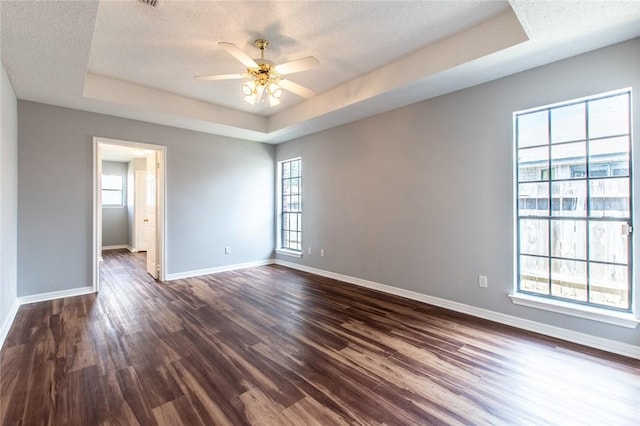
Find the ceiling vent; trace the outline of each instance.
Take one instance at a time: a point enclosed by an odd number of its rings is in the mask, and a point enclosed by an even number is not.
[[[158,0],[137,0],[140,2],[153,7],[157,7],[158,5]]]

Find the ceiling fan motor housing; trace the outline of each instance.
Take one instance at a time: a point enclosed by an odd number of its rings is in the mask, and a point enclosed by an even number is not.
[[[255,61],[258,63],[259,67],[253,67],[247,68],[248,75],[249,73],[258,85],[265,85],[269,83],[276,83],[280,81],[282,77],[276,70],[272,62],[262,59],[263,60],[256,59]]]
[[[254,78],[256,84],[259,85],[264,86],[271,83],[276,83],[280,81],[282,77],[275,69],[273,62],[264,58],[264,52],[269,48],[270,44],[268,40],[264,39],[258,39],[254,41],[255,46],[261,51],[261,58],[253,60],[260,66],[256,67],[251,67],[247,68],[248,73]]]

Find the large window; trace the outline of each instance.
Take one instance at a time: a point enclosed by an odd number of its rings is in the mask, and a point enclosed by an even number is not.
[[[281,248],[296,251],[302,251],[302,216],[301,193],[302,188],[301,183],[301,158],[294,159],[280,162],[280,171],[281,217],[280,228],[281,236],[280,243]]]
[[[521,112],[514,114],[517,157],[517,230],[518,288],[519,292],[604,308],[631,311],[631,217],[631,94],[628,90]]]
[[[123,177],[119,175],[102,175],[102,206],[123,206],[124,204]]]

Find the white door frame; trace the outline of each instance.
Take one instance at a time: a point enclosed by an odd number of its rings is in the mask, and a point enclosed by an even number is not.
[[[165,281],[167,268],[166,257],[166,146],[120,140],[93,136],[93,206],[92,273],[92,285],[94,293],[99,291],[99,264],[101,251],[102,221],[100,177],[102,165],[101,145],[116,145],[157,151],[160,153],[158,161],[158,177],[157,186],[158,190],[157,211],[157,239],[156,243],[157,249],[157,263],[159,270],[159,281]]]
[[[146,236],[147,230],[144,222],[143,221],[146,215],[146,179],[147,171],[146,170],[135,170],[133,174],[134,176],[133,180],[135,197],[133,201],[134,205],[134,213],[133,228],[134,234],[133,238],[134,246],[133,244],[134,251],[146,251],[148,245]],[[144,233],[144,241],[140,241],[140,233]],[[139,188],[141,183],[143,184],[143,188]],[[139,203],[143,200],[143,204]]]

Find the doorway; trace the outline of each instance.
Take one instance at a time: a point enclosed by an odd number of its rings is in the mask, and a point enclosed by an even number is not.
[[[166,147],[136,142],[94,137],[93,190],[93,251],[92,255],[93,289],[99,292],[100,278],[100,263],[104,247],[103,228],[110,225],[114,213],[125,217],[125,231],[127,235],[126,244],[121,241],[116,245],[107,244],[107,248],[126,248],[133,252],[146,252],[146,270],[154,279],[162,281],[166,280],[165,213],[165,190],[166,186],[165,169]],[[107,172],[125,167],[126,175],[116,172]],[[119,213],[114,209],[120,209]]]

